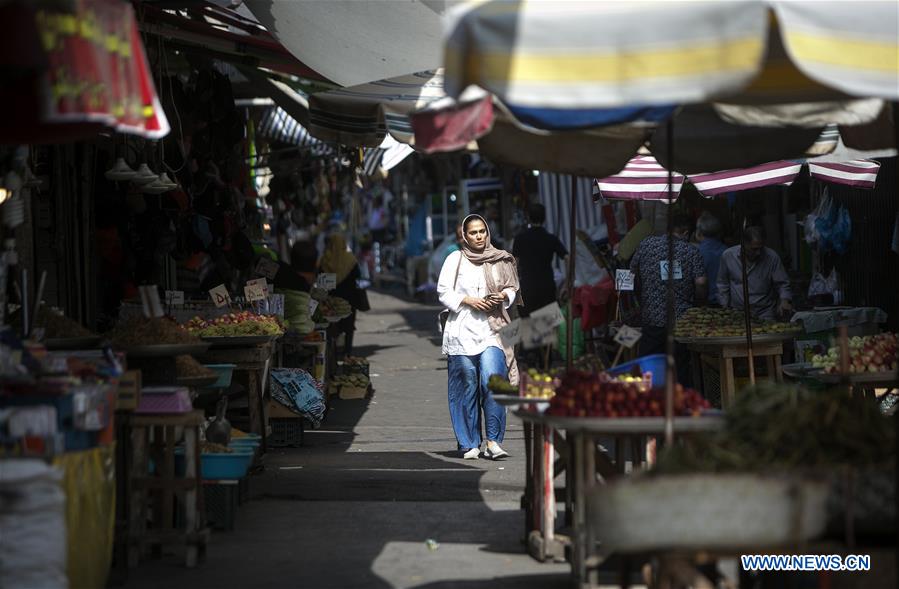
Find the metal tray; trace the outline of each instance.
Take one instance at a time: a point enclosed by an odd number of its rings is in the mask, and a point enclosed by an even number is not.
[[[706,337],[676,337],[676,342],[687,344],[712,345],[737,345],[746,344],[746,335],[738,336]],[[781,333],[752,335],[753,344],[773,343],[792,340],[803,333],[800,331]]]
[[[613,418],[591,417],[567,417],[551,416],[531,411],[518,410],[513,413],[523,420],[545,425],[560,430],[615,434],[635,434],[656,435],[664,433],[665,417],[633,417]],[[692,432],[713,431],[721,429],[726,425],[723,415],[711,413],[698,417],[674,417],[673,422],[675,432]]]
[[[58,338],[45,339],[44,344],[48,350],[68,350],[91,349],[95,349],[100,347],[101,336],[82,336],[80,337]]]
[[[212,375],[214,376],[202,377],[191,377],[177,378],[175,383],[179,386],[184,386],[192,388],[201,388],[208,387],[218,381],[218,375]]]
[[[537,404],[548,404],[551,399],[526,398],[518,395],[504,394],[497,394],[493,393],[492,398],[499,404],[505,406],[513,406]]]
[[[227,347],[232,347],[244,345],[254,345],[267,344],[281,336],[275,335],[247,335],[245,336],[202,336],[203,341],[209,343],[212,348]]]
[[[886,371],[882,372],[868,372],[859,374],[855,373],[849,375],[848,379],[851,384],[881,384],[887,387],[892,386],[896,386],[899,381],[899,375],[894,371]],[[843,375],[826,373],[821,372],[809,376],[823,383],[834,384],[840,383],[843,379]]]
[[[156,344],[137,346],[124,349],[127,355],[133,357],[160,357],[173,356],[185,354],[201,354],[205,352],[209,349],[209,344],[205,342],[193,344]]]
[[[816,367],[811,363],[803,362],[801,363],[792,363],[782,365],[782,370],[784,374],[792,378],[798,379],[807,378],[816,378],[821,371],[821,367]]]

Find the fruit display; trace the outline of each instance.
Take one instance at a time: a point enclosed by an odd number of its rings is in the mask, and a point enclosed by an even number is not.
[[[490,376],[488,383],[488,388],[493,392],[497,394],[512,395],[518,395],[519,391],[519,387],[511,384],[508,380],[498,374],[495,374]]]
[[[336,387],[344,386],[362,388],[367,388],[370,384],[370,380],[368,376],[361,374],[346,374],[342,375],[337,375],[331,378],[331,384]]]
[[[884,415],[867,399],[849,396],[842,390],[807,390],[800,387],[767,383],[742,390],[727,412],[725,429],[710,435],[687,439],[662,453],[655,470],[667,473],[712,471],[719,472],[754,471],[767,473],[778,468],[790,471],[835,465],[862,467],[892,464],[895,459],[895,429],[890,418]]]
[[[660,417],[664,415],[664,389],[658,388],[642,390],[640,384],[633,382],[628,383],[613,379],[607,374],[596,374],[579,371],[570,371],[563,376],[547,411],[548,415],[571,417],[604,417],[609,418],[632,417]],[[702,410],[710,408],[709,404],[697,391],[677,385],[674,397],[674,414],[680,416],[698,416]]]
[[[677,321],[675,328],[675,336],[681,338],[708,338],[745,336],[745,318],[743,312],[735,309],[709,308],[690,308]],[[751,323],[753,335],[777,334],[798,332],[802,329],[796,324],[781,322],[760,321],[753,319]]]
[[[556,377],[550,374],[540,372],[532,368],[527,371],[527,377],[524,381],[524,397],[528,398],[545,399],[550,399],[556,395],[556,387],[561,383]]]
[[[139,346],[168,344],[172,345],[201,343],[200,340],[169,318],[156,318],[134,317],[117,323],[115,328],[105,335],[116,348],[130,348]]]
[[[247,311],[229,313],[211,320],[205,320],[199,317],[195,317],[186,323],[186,328],[191,334],[202,337],[228,337],[266,335],[283,335],[283,328],[275,316],[260,315]]]
[[[176,363],[176,371],[178,378],[186,378],[190,379],[197,378],[215,378],[217,374],[198,362],[191,355],[179,355],[175,357]]]
[[[899,350],[899,334],[893,333],[884,333],[870,336],[856,336],[849,339],[849,373],[871,373],[891,371],[897,371],[897,350]],[[839,346],[829,347],[827,354],[812,356],[812,365],[823,369],[824,373],[833,374],[840,372]]]
[[[320,312],[321,316],[326,318],[337,317],[343,317],[348,315],[353,311],[351,306],[344,298],[329,296],[319,304],[317,312]]]
[[[594,354],[585,354],[575,359],[573,365],[574,369],[589,372],[599,373],[606,369],[606,365],[602,358]]]

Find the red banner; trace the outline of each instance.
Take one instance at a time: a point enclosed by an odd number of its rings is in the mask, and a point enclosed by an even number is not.
[[[35,12],[35,20],[40,41],[48,64],[41,81],[45,122],[97,122],[124,132],[151,138],[161,137],[168,133],[169,125],[157,97],[131,4],[118,0],[73,0],[69,5],[72,10],[64,11],[57,7],[67,4],[58,2],[39,4]]]

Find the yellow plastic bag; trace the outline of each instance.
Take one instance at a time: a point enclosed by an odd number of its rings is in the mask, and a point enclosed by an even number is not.
[[[114,538],[116,489],[115,480],[115,445],[110,445],[84,451],[67,453],[56,458],[53,463],[64,471],[62,485],[66,495],[67,553],[67,574],[70,587],[82,589],[103,589],[106,585],[112,559]]]

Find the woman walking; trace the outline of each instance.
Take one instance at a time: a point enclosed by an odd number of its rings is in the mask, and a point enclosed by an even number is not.
[[[345,299],[352,308],[351,314],[338,323],[338,330],[345,335],[344,356],[350,356],[352,352],[357,310],[367,310],[364,299],[366,295],[357,285],[361,272],[355,256],[348,248],[344,236],[340,233],[332,233],[326,239],[326,249],[319,262],[319,270],[324,273],[334,273],[336,277],[336,288],[330,291],[329,295]]]
[[[498,332],[510,321],[508,310],[516,301],[519,285],[515,261],[512,255],[491,245],[489,229],[484,219],[478,215],[470,215],[463,220],[461,250],[450,254],[442,266],[437,289],[440,301],[450,312],[443,333],[443,351],[448,357],[448,395],[450,415],[459,450],[465,459],[476,459],[480,456],[481,434],[481,409],[484,413],[487,442],[484,455],[495,460],[509,455],[499,445],[503,440],[506,422],[505,409],[494,400],[487,386],[490,375],[499,374],[516,384],[519,376],[512,346],[505,345]]]

